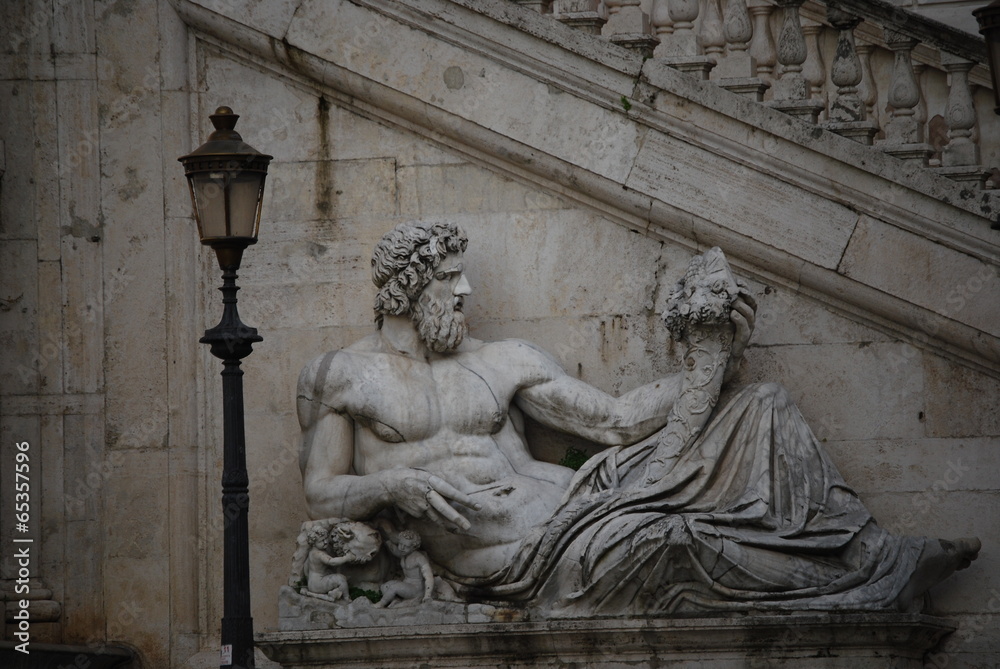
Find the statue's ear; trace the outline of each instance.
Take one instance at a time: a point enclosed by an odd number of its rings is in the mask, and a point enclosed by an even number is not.
[[[349,539],[353,538],[354,534],[352,530],[348,527],[341,526],[337,528],[337,532],[339,536],[343,539]]]

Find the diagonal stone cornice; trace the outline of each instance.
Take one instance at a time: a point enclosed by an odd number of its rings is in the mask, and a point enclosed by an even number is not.
[[[979,369],[1000,376],[1000,322],[997,306],[1000,233],[989,226],[1000,210],[998,196],[976,191],[683,74],[504,0],[286,0],[268,5],[267,13],[250,0],[173,0],[186,24],[213,41],[251,55],[264,66],[295,73],[337,101],[446,145],[479,162],[602,211],[613,220],[655,237],[693,248],[719,244],[740,270],[802,291],[855,318]],[[904,278],[913,267],[886,267],[886,250],[899,250],[929,264],[921,275]],[[465,84],[456,91],[442,74],[451,66],[463,70]]]

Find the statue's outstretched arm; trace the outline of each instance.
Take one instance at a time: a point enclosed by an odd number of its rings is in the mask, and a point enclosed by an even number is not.
[[[515,403],[526,414],[546,425],[607,446],[632,444],[649,436],[665,424],[669,410],[678,394],[680,378],[676,374],[635,389],[617,398],[566,374],[555,360],[536,347],[526,347],[526,355],[536,356],[535,364],[544,370],[539,381],[521,388],[515,396]]]

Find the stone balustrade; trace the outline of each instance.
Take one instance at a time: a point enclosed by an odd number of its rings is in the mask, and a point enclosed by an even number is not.
[[[1000,121],[992,112],[992,90],[983,43],[975,37],[894,7],[883,0],[572,0],[534,1],[514,0],[579,29],[599,34],[621,45],[660,60],[677,69],[825,129],[956,180],[983,188],[1000,186],[1000,170],[987,167],[1000,164]]]

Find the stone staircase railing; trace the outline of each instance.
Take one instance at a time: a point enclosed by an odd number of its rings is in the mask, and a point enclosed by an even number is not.
[[[580,0],[512,0],[578,29],[599,35],[690,74],[798,118],[976,188],[1000,187],[1000,171],[987,166],[1000,163],[1000,123],[992,112],[992,91],[984,43],[980,38],[921,17],[879,0]]]

